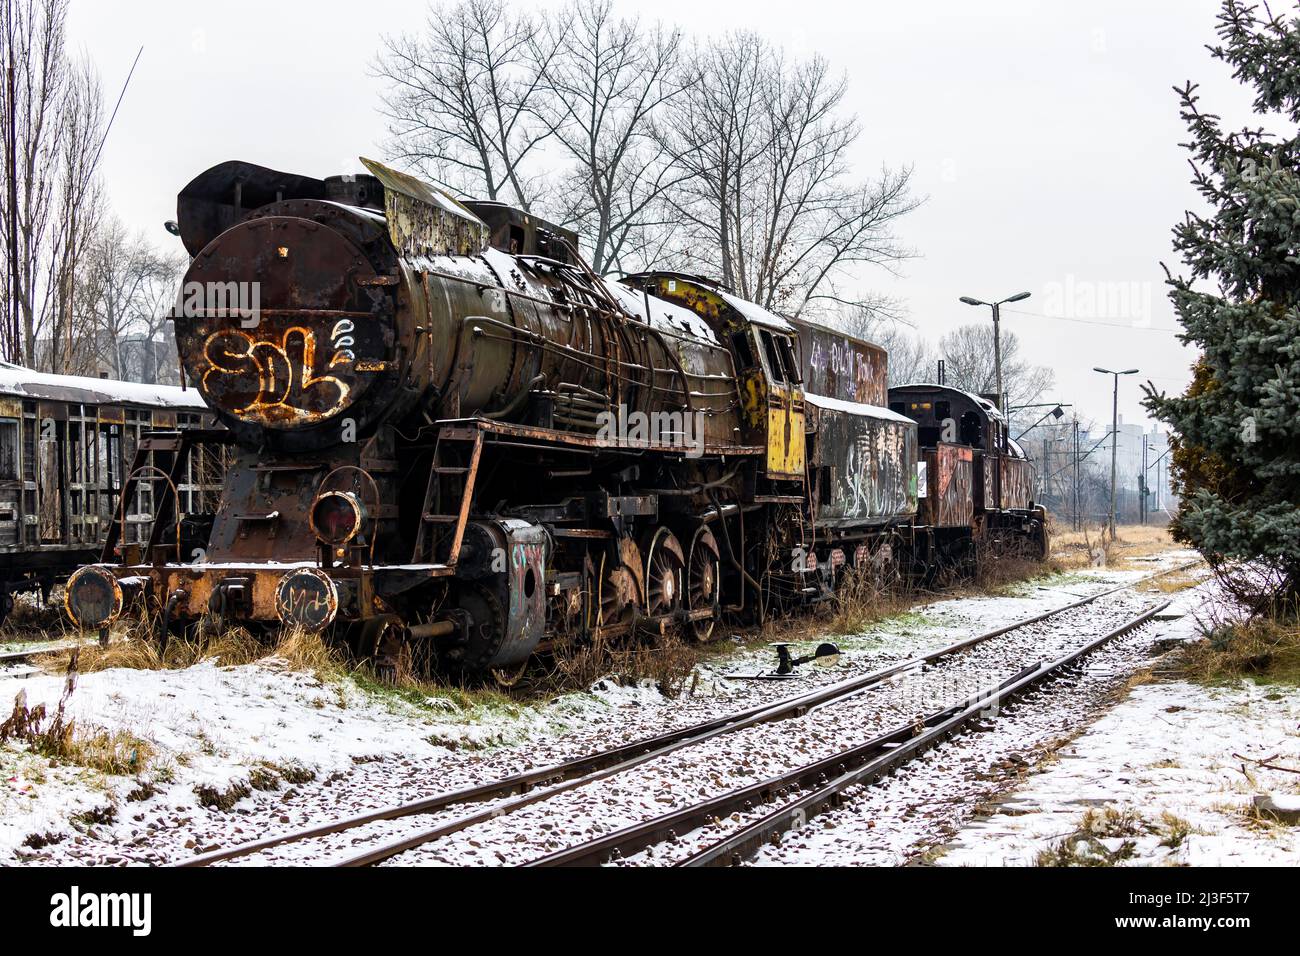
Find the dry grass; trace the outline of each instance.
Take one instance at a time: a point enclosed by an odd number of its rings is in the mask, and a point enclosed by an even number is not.
[[[1201,583],[1205,580],[1203,576],[1196,573],[1194,569],[1189,569],[1150,580],[1143,585],[1149,590],[1167,594],[1177,593],[1195,586]]]
[[[46,641],[54,639],[65,639],[75,636],[76,630],[66,616],[62,608],[61,589],[56,589],[47,605],[39,603],[39,596],[31,593],[21,593],[14,595],[14,605],[0,629],[0,637],[7,641],[22,642]]]
[[[1167,528],[1162,525],[1122,525],[1117,528],[1116,539],[1111,542],[1104,527],[1092,527],[1079,531],[1066,531],[1054,532],[1052,538],[1053,557],[1064,567],[1074,569],[1095,566],[1104,566],[1117,569],[1129,569],[1147,566],[1141,559],[1151,557],[1176,546]]]
[[[25,690],[20,690],[16,696],[11,714],[0,726],[0,744],[15,742],[24,744],[29,752],[60,762],[86,767],[108,774],[138,774],[146,768],[155,751],[148,742],[127,730],[111,730],[94,726],[78,728],[76,721],[67,715],[66,708],[75,688],[77,675],[77,662],[75,653],[68,666],[64,690],[54,712],[49,714],[43,703],[28,707]]]
[[[709,654],[709,646],[687,641],[677,635],[668,635],[652,643],[639,642],[630,646],[599,641],[588,644],[563,645],[555,648],[551,657],[552,671],[534,685],[549,692],[587,688],[601,678],[611,677],[623,685],[636,684],[646,680],[652,681],[664,696],[675,699],[691,688],[696,665]]]
[[[284,629],[269,656],[283,661],[293,670],[309,671],[323,678],[342,675],[346,668],[344,657],[339,649],[327,643],[321,634],[295,627]]]
[[[204,661],[215,661],[224,666],[242,665],[269,658],[281,659],[290,669],[310,671],[323,677],[343,673],[344,662],[340,652],[328,645],[320,635],[295,628],[282,631],[274,645],[260,639],[242,627],[229,627],[192,641],[171,639],[162,653],[156,641],[128,634],[104,647],[92,644],[78,649],[80,672],[92,672],[115,668],[154,670],[184,669]],[[70,652],[66,650],[39,656],[34,662],[49,672],[57,672],[66,667]]]
[[[906,584],[880,580],[876,575],[866,574],[859,575],[850,570],[837,591],[828,627],[823,622],[818,629],[839,635],[857,635],[888,618],[908,611],[927,597]]]
[[[1165,810],[1157,821],[1146,820],[1135,808],[1117,809],[1111,806],[1092,808],[1085,812],[1074,832],[1040,852],[1034,864],[1041,867],[1102,867],[1113,866],[1134,856],[1136,849],[1136,838],[1143,836],[1160,836],[1160,846],[1178,850],[1192,833],[1201,833],[1186,820]],[[1120,840],[1116,849],[1109,849],[1102,840]]]
[[[1293,620],[1286,622],[1266,616],[1252,619],[1220,622],[1209,628],[1203,640],[1190,645],[1182,650],[1176,666],[1187,678],[1205,683],[1212,683],[1249,677],[1287,684],[1300,684],[1300,625]]]
[[[115,668],[155,670],[186,668],[206,660],[216,660],[225,665],[246,664],[266,656],[272,650],[243,628],[230,627],[213,634],[205,639],[193,641],[171,640],[161,654],[157,642],[144,638],[128,635],[112,642],[106,647],[88,645],[76,650],[80,658],[79,671],[92,672]],[[55,671],[65,667],[70,651],[60,651],[38,657],[34,662],[48,671]]]

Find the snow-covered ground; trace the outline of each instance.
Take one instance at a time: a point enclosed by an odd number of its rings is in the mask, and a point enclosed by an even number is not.
[[[1293,687],[1243,680],[1235,685],[1209,687],[1177,681],[1137,686],[1125,700],[1063,748],[1021,787],[997,802],[988,818],[966,827],[936,861],[943,865],[1019,865],[1035,863],[1042,851],[1060,847],[1066,840],[1078,844],[1084,856],[1115,856],[1114,862],[1130,865],[1296,865],[1300,860],[1300,827],[1255,810],[1255,800],[1271,798],[1277,807],[1300,810],[1300,691]],[[1170,627],[1170,636],[1187,636],[1215,598],[1209,587],[1199,588],[1179,602],[1189,613]],[[1097,838],[1098,844],[1075,839],[1081,832]]]
[[[170,862],[200,849],[222,846],[464,786],[651,735],[835,681],[1070,602],[1083,596],[1189,560],[1188,552],[1164,552],[1134,571],[1088,570],[1022,586],[1008,597],[964,597],[937,601],[857,635],[835,638],[844,651],[835,667],[810,669],[796,682],[739,681],[725,675],[771,667],[770,649],[744,649],[699,668],[687,696],[669,701],[650,686],[628,688],[601,681],[590,692],[530,703],[486,702],[458,706],[449,696],[421,700],[360,688],[350,681],[325,681],[289,670],[274,659],[228,668],[213,660],[181,671],[111,670],[82,675],[69,707],[80,728],[130,732],[144,742],[151,755],[138,774],[112,775],[48,761],[12,745],[0,748],[0,862]],[[60,676],[38,675],[19,680],[0,676],[0,700],[24,690],[29,702],[55,707],[64,684]],[[1116,669],[1136,666],[1136,654]]]

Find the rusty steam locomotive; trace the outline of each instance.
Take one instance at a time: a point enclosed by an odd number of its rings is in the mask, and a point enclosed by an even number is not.
[[[132,474],[159,485],[158,513],[148,540],[128,547],[111,535],[101,562],[80,570],[67,587],[67,612],[81,626],[101,629],[129,609],[149,609],[163,634],[211,615],[248,626],[326,628],[384,666],[408,654],[425,665],[467,673],[510,671],[551,642],[681,632],[706,641],[722,619],[759,620],[772,610],[827,600],[847,571],[890,562],[914,572],[968,556],[980,539],[1016,536],[1046,548],[1045,513],[1032,502],[1032,467],[989,402],[934,385],[886,391],[886,355],[878,347],[808,323],[782,318],[701,277],[654,271],[613,281],[594,275],[578,255],[576,235],[521,211],[493,202],[458,202],[430,185],[365,159],[368,174],[315,179],[230,161],[200,174],[179,195],[179,234],[193,259],[184,288],[258,291],[235,306],[204,295],[178,303],[175,320],[182,370],[225,428],[192,431],[153,452],[144,445]],[[186,552],[180,536],[181,508],[166,494],[167,477],[204,443],[225,444],[230,468],[206,546]],[[943,407],[960,422],[955,437],[935,426]]]

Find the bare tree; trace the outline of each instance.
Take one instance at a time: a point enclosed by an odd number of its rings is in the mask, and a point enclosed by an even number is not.
[[[552,131],[537,115],[541,95],[540,73],[551,55],[543,49],[536,20],[527,14],[511,15],[504,0],[463,0],[431,7],[423,33],[385,37],[373,72],[390,83],[382,98],[390,136],[388,155],[417,167],[428,178],[462,194],[509,202],[529,211],[543,191],[541,171],[533,173],[540,146]]]
[[[76,287],[79,271],[99,227],[105,204],[97,167],[104,126],[104,105],[98,77],[88,61],[70,65],[61,112],[61,133],[58,154],[58,178],[54,209],[55,220],[50,232],[45,279],[46,295],[36,318],[35,338],[48,343],[47,353],[40,364],[54,372],[79,372],[80,332],[76,307]]]
[[[736,33],[690,56],[692,76],[683,94],[671,103],[660,127],[662,143],[688,175],[673,204],[691,232],[685,255],[699,270],[719,274],[724,284],[765,307],[797,315],[843,303],[872,308],[874,301],[845,291],[861,265],[893,266],[909,254],[892,234],[893,221],[918,206],[909,191],[910,169],[884,170],[875,182],[858,182],[850,175],[849,154],[861,131],[855,119],[841,115],[846,79],[832,76],[824,58],[792,63],[755,33]]]
[[[946,384],[978,394],[990,394],[996,392],[993,331],[992,324],[966,324],[940,338],[938,352],[945,363]],[[1036,403],[1054,383],[1054,372],[1049,368],[1032,364],[1020,354],[1020,341],[1014,332],[1001,333],[1001,351],[1003,384],[1010,408]]]
[[[91,241],[77,279],[77,308],[80,349],[76,357],[82,372],[105,371],[114,378],[154,382],[173,378],[160,372],[158,355],[171,332],[167,318],[188,257],[160,253],[141,233],[131,234],[118,218],[106,218]]]
[[[64,40],[67,0],[6,0],[2,37],[4,66],[7,71],[0,126],[4,131],[4,168],[7,188],[3,192],[4,240],[6,264],[5,292],[7,315],[18,312],[17,330],[6,321],[7,339],[21,334],[24,357],[29,366],[34,363],[38,321],[44,292],[41,287],[56,189],[61,110],[66,79]],[[5,341],[6,357],[17,356],[19,342]]]
[[[542,101],[542,115],[571,165],[564,180],[559,218],[582,232],[591,244],[591,267],[600,274],[630,264],[645,265],[647,249],[662,245],[662,233],[669,224],[661,199],[685,174],[667,159],[653,140],[651,118],[681,92],[686,77],[678,67],[682,39],[680,31],[643,27],[639,20],[615,18],[610,0],[579,0],[548,22],[534,54],[548,94]]]

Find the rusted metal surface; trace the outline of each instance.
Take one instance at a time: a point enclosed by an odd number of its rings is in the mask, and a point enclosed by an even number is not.
[[[287,574],[281,580],[276,589],[276,612],[280,620],[287,625],[299,627],[310,632],[321,631],[333,622],[338,613],[339,595],[338,586],[330,576],[317,568],[304,568]]]
[[[1033,463],[1025,459],[1002,456],[999,461],[1000,474],[1001,508],[1009,510],[1028,510],[1033,502],[1035,486],[1035,469]]]
[[[888,372],[887,353],[879,346],[806,321],[790,320],[798,332],[805,387],[810,392],[847,401],[879,406],[887,405]]]
[[[941,443],[936,447],[923,450],[927,486],[920,513],[921,521],[928,526],[948,528],[971,526],[974,514],[973,482],[974,476],[973,450],[966,446]]]
[[[254,316],[241,309],[190,309],[176,320],[177,341],[188,375],[207,403],[236,422],[287,431],[341,417],[365,398],[368,390],[396,387],[387,363],[395,344],[395,332],[384,292],[357,284],[376,275],[355,242],[341,232],[295,215],[257,217],[227,231],[192,263],[186,281],[192,288],[213,289],[257,281],[259,310]],[[381,393],[380,402],[392,396]]]
[[[881,409],[809,395],[809,409],[816,437],[816,451],[811,467],[815,477],[816,522],[831,526],[894,522],[917,514],[916,429],[913,423]]]
[[[395,248],[407,256],[470,255],[480,253],[487,247],[490,233],[487,224],[461,203],[437,188],[376,161],[364,158],[360,160],[384,188],[384,206],[391,240]]]
[[[131,519],[131,529],[137,536],[149,533],[151,523],[141,514],[140,501],[121,497],[121,482],[144,435],[157,423],[187,428],[211,417],[196,394],[172,387],[46,374],[10,366],[0,368],[0,621],[4,616],[11,592],[32,591],[47,595],[51,586],[100,553],[102,542],[124,504]],[[185,509],[212,504],[211,487],[188,482]]]

